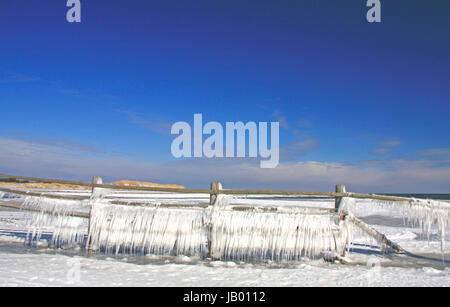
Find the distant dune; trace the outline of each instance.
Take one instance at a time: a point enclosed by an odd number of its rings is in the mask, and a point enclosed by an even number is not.
[[[75,185],[54,183],[28,183],[6,182],[0,182],[0,186],[13,187],[17,187],[37,189],[78,189],[89,190],[90,187],[79,186]],[[150,187],[173,188],[179,188],[184,189],[185,187],[181,185],[171,184],[161,184],[150,182],[145,182],[125,180],[121,180],[116,182],[108,183],[104,183],[106,184],[126,186],[135,187]]]
[[[0,186],[13,187],[27,188],[36,189],[79,189],[88,190],[91,188],[89,187],[80,186],[67,184],[51,183],[27,183],[7,182],[0,182]]]
[[[131,181],[129,180],[122,180],[114,182],[109,184],[116,185],[126,186],[141,187],[153,187],[172,188],[177,188],[184,189],[185,187],[181,185],[171,184],[161,184],[150,182]]]

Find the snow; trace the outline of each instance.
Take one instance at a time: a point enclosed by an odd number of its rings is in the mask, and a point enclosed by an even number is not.
[[[363,234],[355,231],[350,251],[346,258],[353,264],[330,263],[316,257],[299,257],[301,261],[291,261],[290,257],[274,259],[269,258],[251,261],[236,256],[243,252],[234,252],[221,261],[206,259],[191,248],[206,239],[203,234],[191,236],[182,231],[192,229],[191,221],[198,221],[201,210],[191,209],[185,220],[175,223],[180,227],[177,232],[170,232],[169,237],[176,237],[173,242],[184,238],[185,247],[173,256],[168,256],[150,249],[141,254],[107,254],[101,253],[87,254],[83,245],[72,245],[78,240],[68,239],[65,249],[56,248],[52,233],[58,230],[53,221],[36,218],[36,213],[0,208],[0,286],[441,286],[450,287],[449,246],[440,243],[449,239],[448,230],[442,231],[436,219],[426,233],[422,225],[408,222],[408,215],[402,206],[394,207],[390,204],[358,199],[353,206],[354,214],[414,255],[381,254],[378,244]],[[220,246],[234,247],[269,245],[279,241],[260,232],[265,223],[277,228],[283,237],[289,223],[303,225],[309,224],[305,219],[315,219],[307,228],[320,229],[319,233],[327,232],[332,224],[343,230],[348,230],[347,226],[327,222],[322,215],[317,220],[315,215],[298,215],[296,219],[302,219],[301,223],[287,213],[285,219],[286,225],[276,225],[271,216],[255,212],[235,215],[234,211],[225,210],[215,217],[215,223],[219,228],[226,219],[233,219],[235,229],[226,230],[243,234],[249,230],[258,233],[254,242],[230,242],[222,227]],[[295,198],[269,199],[259,196],[256,200],[252,197],[231,199],[230,203],[260,206],[294,206],[333,208],[334,202],[330,199]],[[116,198],[116,194],[123,199],[148,198],[165,203],[169,199],[175,203],[192,203],[191,194],[181,198],[180,194],[119,192],[101,196],[105,198]],[[29,225],[35,225],[40,231],[39,241],[32,247],[25,244]],[[130,218],[139,216],[140,207],[136,207],[115,222],[126,225]],[[60,213],[61,218],[72,218],[65,216],[63,204],[58,201],[47,208]],[[70,203],[80,211],[88,212],[87,201]],[[23,202],[26,198],[7,198],[8,194],[0,201]],[[196,195],[192,198],[199,202],[206,202],[210,199],[204,195]],[[201,216],[205,219],[211,218],[219,212],[203,212]],[[154,209],[163,218],[169,214],[168,210]],[[288,233],[284,248],[293,242]],[[70,231],[59,237],[71,238],[74,233]],[[97,200],[95,204],[99,210],[103,200]],[[36,205],[36,200],[29,200],[29,205]],[[440,202],[439,206],[447,206],[449,202]],[[226,249],[219,248],[218,252],[223,254]],[[68,191],[61,194],[83,193]],[[115,244],[107,245],[116,251]],[[137,241],[133,237],[126,240]],[[109,241],[103,238],[99,242]]]
[[[150,286],[163,287],[172,286],[201,287],[205,286],[222,287],[229,286],[233,287],[246,286],[252,287],[269,286],[283,287],[288,286],[438,286],[450,287],[449,269],[440,270],[432,268],[370,267],[366,265],[352,266],[329,264],[321,262],[303,263],[287,268],[274,268],[251,264],[241,264],[230,262],[193,263],[140,264],[132,263],[118,259],[99,259],[76,256],[68,256],[60,254],[8,253],[1,252],[0,257],[0,286]]]

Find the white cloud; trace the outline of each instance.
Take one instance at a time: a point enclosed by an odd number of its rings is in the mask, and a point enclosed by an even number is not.
[[[280,126],[281,127],[285,129],[289,129],[289,125],[287,120],[285,116],[284,116],[277,110],[275,110],[272,114],[277,120],[279,122]]]
[[[41,79],[34,77],[30,76],[20,73],[11,73],[4,76],[0,76],[0,83],[18,83],[31,82],[38,81]]]
[[[301,140],[297,140],[291,143],[286,146],[280,148],[280,161],[286,161],[293,160],[305,155],[310,152],[318,149],[319,145],[319,139],[315,138],[308,138]]]
[[[401,140],[397,139],[390,139],[392,140],[385,141],[378,144],[377,147],[370,152],[372,154],[379,155],[383,155],[387,154],[399,146],[403,144],[403,143]]]
[[[0,138],[0,172],[43,177],[74,179],[89,181],[92,175],[99,175],[108,180],[127,179],[149,180],[164,183],[175,183],[198,188],[208,188],[211,181],[221,181],[226,188],[283,189],[334,191],[334,184],[346,184],[349,191],[366,192],[450,192],[450,167],[436,167],[433,161],[423,160],[410,161],[406,160],[390,161],[388,166],[375,164],[367,166],[333,162],[319,162],[313,161],[280,163],[276,169],[261,169],[256,159],[202,159],[180,160],[163,163],[137,162],[121,157],[104,157],[80,155],[59,147],[47,144],[37,144],[24,141]]]
[[[418,156],[429,157],[445,157],[446,159],[450,159],[450,148],[429,148],[431,149],[427,149],[419,151],[416,153]]]
[[[150,130],[161,134],[170,135],[170,134],[172,123],[165,121],[157,120],[153,120],[155,119],[149,120],[145,119],[140,115],[134,112],[123,110],[116,110],[116,112],[121,113],[126,115],[129,122],[142,128]]]

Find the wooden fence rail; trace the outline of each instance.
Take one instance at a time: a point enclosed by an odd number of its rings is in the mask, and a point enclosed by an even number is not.
[[[87,199],[87,198],[79,196],[74,196],[58,195],[50,194],[46,192],[44,193],[36,192],[32,192],[7,188],[1,187],[0,185],[0,192],[21,195],[25,196],[44,197],[55,199],[74,200],[83,200]]]
[[[338,198],[347,197],[363,199],[369,199],[389,201],[395,201],[412,202],[414,199],[403,197],[380,195],[371,194],[353,193],[345,192],[345,186],[341,185],[337,185],[336,192],[306,191],[267,190],[236,190],[224,189],[220,186],[213,186],[212,184],[210,189],[195,189],[173,188],[125,186],[106,184],[99,184],[83,182],[62,180],[31,177],[9,175],[5,174],[0,174],[0,178],[5,178],[25,180],[43,183],[54,183],[75,185],[79,186],[95,188],[94,187],[118,190],[139,191],[164,192],[181,193],[191,193],[217,195],[217,194],[236,195],[276,195],[299,196],[321,196]]]

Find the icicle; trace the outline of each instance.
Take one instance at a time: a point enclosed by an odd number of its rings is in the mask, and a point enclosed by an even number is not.
[[[95,187],[92,192],[90,199],[93,200],[100,200],[105,198],[108,196],[113,194],[115,190],[104,188]]]
[[[353,212],[355,209],[356,202],[354,198],[347,197],[343,197],[339,208],[339,212],[345,212],[343,211],[349,212]]]
[[[255,259],[270,259],[275,261],[298,260],[303,257],[317,258],[323,251],[342,252],[351,236],[352,228],[344,221],[341,226],[336,225],[331,214],[303,214],[245,211],[234,211],[227,209],[231,197],[219,195],[215,205],[207,208],[186,208],[180,209],[151,206],[146,207],[114,205],[104,201],[97,202],[91,212],[89,240],[93,246],[109,253],[118,253],[171,255],[204,256],[211,252],[212,256],[222,259],[240,260]]]
[[[298,260],[304,257],[315,258],[325,251],[342,251],[346,243],[347,235],[340,235],[331,215],[293,214],[267,212],[229,211],[214,211],[212,227],[212,255],[221,259],[230,259],[235,261],[253,259],[270,259],[274,261],[283,261]]]
[[[234,199],[234,197],[230,195],[219,194],[213,207],[214,209],[219,210],[224,209],[229,205],[230,205],[232,199]]]
[[[352,233],[351,223],[344,222],[338,226],[334,223],[333,215],[316,214],[284,213],[249,211],[231,211],[226,209],[232,200],[232,196],[219,195],[216,203],[211,213],[211,251],[213,257],[238,261],[252,259],[270,259],[274,261],[283,261],[298,260],[303,257],[315,258],[325,251],[342,252],[349,241]]]
[[[114,205],[97,202],[91,211],[91,215],[89,239],[92,245],[97,248],[102,248],[109,253],[113,252],[117,253],[122,252],[135,254],[139,253],[165,255],[202,255],[206,251],[205,246],[207,240],[206,231],[204,227],[204,217],[205,211],[201,209],[185,209],[161,208],[157,206],[145,207]]]
[[[421,200],[415,199],[411,202],[400,203],[409,222],[414,224],[418,223],[423,233],[428,236],[428,240],[432,234],[433,226],[437,226],[438,228],[441,241],[441,250],[445,250],[445,233],[450,220],[450,204],[433,200]]]
[[[339,231],[337,240],[338,244],[336,244],[336,249],[339,255],[343,254],[345,250],[350,251],[353,246],[354,237],[355,233],[355,229],[354,224],[347,218],[343,218],[345,219],[339,219]]]
[[[391,213],[395,212],[395,209],[402,209],[402,215],[408,223],[413,226],[419,226],[424,235],[428,236],[429,241],[434,227],[438,228],[441,241],[441,250],[444,250],[445,246],[445,233],[450,220],[450,204],[446,202],[431,200],[413,199],[410,201],[399,202],[401,201],[372,201],[368,203],[361,202],[361,203],[352,198],[343,198],[343,202],[340,210],[351,212],[356,215],[361,214],[366,215],[373,211],[373,207],[374,205]]]
[[[43,233],[51,233],[51,244],[57,247],[72,246],[78,243],[82,243],[87,233],[87,219],[67,215],[72,212],[85,212],[89,209],[87,202],[79,201],[53,199],[42,197],[26,197],[24,202],[22,208],[34,209],[36,212],[30,213],[31,217],[28,227],[28,232],[27,236],[29,243],[39,241]]]

